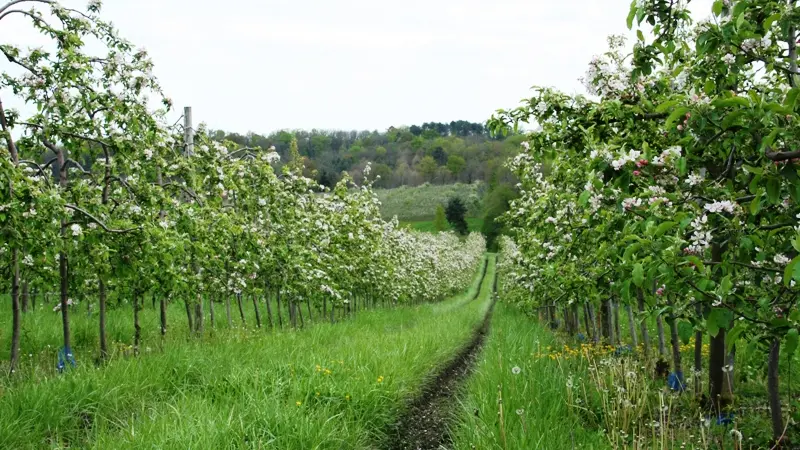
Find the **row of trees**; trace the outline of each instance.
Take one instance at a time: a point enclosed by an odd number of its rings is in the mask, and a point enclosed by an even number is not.
[[[504,139],[491,138],[486,133],[483,125],[464,121],[447,123],[428,123],[418,126],[390,128],[386,132],[368,131],[339,131],[311,130],[279,131],[268,135],[227,133],[219,130],[210,132],[211,136],[220,143],[227,140],[242,146],[267,148],[274,146],[278,154],[286,161],[292,140],[296,139],[300,154],[304,159],[304,175],[326,186],[333,187],[346,171],[356,182],[362,182],[366,165],[371,162],[376,187],[389,188],[406,185],[414,186],[427,182],[442,184],[458,182],[471,183],[477,181],[494,182],[510,179],[510,173],[501,163],[517,153],[522,136],[514,136]]]
[[[164,115],[171,106],[152,75],[152,63],[144,50],[137,50],[99,17],[100,1],[91,1],[87,11],[70,10],[50,1],[18,0],[0,6],[0,21],[27,20],[51,41],[51,48],[21,49],[4,43],[0,48],[9,64],[0,77],[0,87],[34,112],[28,117],[3,108],[1,100],[0,193],[0,292],[10,292],[13,320],[10,364],[12,373],[20,360],[20,291],[58,289],[65,355],[71,355],[70,307],[74,300],[97,298],[100,357],[108,355],[105,324],[107,298],[111,291],[131,299],[135,349],[141,337],[138,316],[145,294],[160,299],[162,335],[167,332],[166,309],[171,301],[184,303],[190,328],[201,329],[208,307],[213,321],[214,301],[204,305],[204,299],[224,299],[229,323],[231,296],[273,297],[288,304],[292,324],[301,305],[350,308],[351,301],[370,306],[379,300],[393,304],[436,300],[467,285],[482,257],[485,242],[479,234],[463,240],[450,233],[427,235],[398,229],[396,221],[383,221],[369,181],[359,187],[346,175],[330,190],[303,176],[303,161],[296,141],[290,141],[287,162],[276,170],[281,157],[273,148],[243,147],[231,142],[218,142],[205,132],[165,126]],[[147,108],[151,97],[162,98],[163,109],[154,112]],[[105,48],[104,54],[91,53],[89,48]]]
[[[640,325],[644,359],[652,357],[647,322],[656,317],[660,342],[664,342],[664,320],[672,337],[672,371],[682,382],[683,370],[679,341],[695,335],[694,377],[708,376],[710,412],[722,421],[729,420],[735,392],[733,358],[737,348],[746,344],[749,352],[763,352],[774,442],[788,444],[779,389],[780,360],[795,357],[800,329],[800,312],[797,307],[800,253],[800,181],[796,162],[800,154],[799,74],[796,47],[800,11],[794,0],[719,0],[714,2],[712,19],[694,23],[684,2],[650,0],[633,2],[627,25],[651,24],[652,34],[640,31],[632,54],[624,54],[624,39],[612,36],[608,52],[592,60],[584,81],[592,97],[570,95],[542,87],[518,109],[499,111],[490,124],[496,130],[512,128],[519,122],[537,121],[542,127],[524,143],[524,151],[509,164],[521,181],[521,194],[504,217],[515,238],[503,240],[505,291],[523,306],[564,310],[567,323],[574,323],[581,308],[591,318],[616,316],[615,304],[621,304]],[[615,331],[604,318],[593,339],[616,340]],[[704,336],[710,336],[710,356],[705,364],[701,352]],[[629,330],[635,342],[638,330]]]

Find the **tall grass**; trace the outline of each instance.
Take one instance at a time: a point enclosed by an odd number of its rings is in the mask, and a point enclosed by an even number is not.
[[[302,331],[285,330],[270,333],[250,327],[221,330],[198,339],[173,339],[161,350],[154,344],[149,353],[136,357],[117,357],[102,368],[86,362],[65,374],[34,377],[21,382],[7,382],[0,398],[0,448],[181,448],[363,449],[382,439],[381,430],[395,418],[431,372],[463,345],[488,308],[491,282],[484,282],[479,296],[473,301],[479,281],[479,273],[468,291],[442,303],[359,312],[354,319],[335,325],[320,323]],[[27,337],[28,346],[42,345],[51,332],[58,336],[56,319],[40,325],[50,330],[30,330],[37,338]],[[487,268],[487,281],[494,275],[494,259]]]

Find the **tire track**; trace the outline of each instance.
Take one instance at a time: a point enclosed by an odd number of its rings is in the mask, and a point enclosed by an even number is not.
[[[450,362],[437,373],[435,377],[424,386],[421,393],[409,406],[405,412],[387,432],[388,438],[382,448],[386,450],[434,450],[447,449],[451,442],[447,427],[453,417],[452,408],[460,387],[465,379],[474,369],[476,358],[480,351],[487,335],[495,300],[493,285],[492,300],[481,324],[475,331],[466,346],[462,348]],[[479,298],[489,263],[488,257],[476,295],[472,300]]]

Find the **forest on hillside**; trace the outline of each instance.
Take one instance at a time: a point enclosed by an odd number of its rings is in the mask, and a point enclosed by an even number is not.
[[[518,153],[523,135],[513,135],[503,137],[491,135],[484,124],[460,120],[447,123],[430,122],[419,125],[391,127],[384,131],[300,130],[283,130],[264,135],[253,133],[242,134],[220,130],[209,130],[208,134],[217,141],[231,141],[241,146],[267,148],[274,146],[284,162],[288,160],[290,144],[296,137],[299,153],[304,159],[305,175],[326,186],[333,187],[347,171],[357,184],[363,182],[365,166],[371,164],[370,178],[380,176],[374,186],[382,188],[392,188],[400,186],[417,186],[425,183],[440,184],[485,182],[491,186],[513,182],[513,176],[504,166],[503,162]]]

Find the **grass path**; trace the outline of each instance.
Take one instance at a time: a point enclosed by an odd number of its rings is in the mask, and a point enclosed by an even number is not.
[[[492,301],[481,322],[475,329],[469,341],[426,383],[418,397],[412,402],[391,431],[385,447],[390,450],[437,450],[445,447],[450,443],[447,427],[452,418],[452,410],[463,382],[473,369],[476,356],[480,353],[491,319]],[[491,297],[494,289],[495,267],[495,255],[490,255],[481,283],[473,301]]]
[[[0,396],[0,448],[129,448],[194,449],[217,448],[344,449],[369,448],[371,443],[386,441],[382,431],[400,415],[408,398],[413,398],[431,373],[435,372],[467,342],[489,308],[490,296],[485,286],[476,298],[481,270],[467,292],[437,304],[360,312],[355,319],[335,325],[320,324],[299,332],[251,333],[222,332],[204,341],[172,342],[164,353],[154,353],[137,358],[115,360],[101,369],[86,363],[70,374],[6,387]],[[493,265],[487,269],[487,276],[494,276]]]

